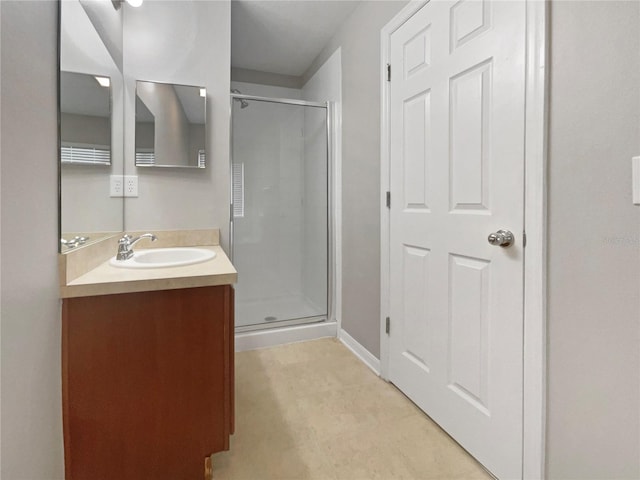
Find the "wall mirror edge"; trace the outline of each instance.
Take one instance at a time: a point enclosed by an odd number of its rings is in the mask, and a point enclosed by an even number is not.
[[[58,211],[59,230],[57,251],[63,254],[120,234],[124,229],[124,198],[111,191],[111,178],[124,174],[124,131],[123,116],[124,78],[122,68],[122,13],[114,9],[111,4],[99,4],[82,0],[66,0],[58,3],[58,142],[58,184],[59,188]]]

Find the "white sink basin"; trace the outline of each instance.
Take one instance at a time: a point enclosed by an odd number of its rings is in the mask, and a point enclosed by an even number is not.
[[[207,249],[188,247],[175,247],[173,248],[162,248],[142,250],[135,250],[133,257],[127,260],[116,260],[116,257],[111,258],[110,263],[113,266],[123,268],[162,268],[188,265],[202,262],[215,258],[215,252]]]

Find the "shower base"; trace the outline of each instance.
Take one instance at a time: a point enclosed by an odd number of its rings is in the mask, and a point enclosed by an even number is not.
[[[322,316],[326,316],[326,308],[321,308],[302,295],[291,295],[291,296],[257,300],[243,300],[236,297],[235,316],[235,327],[262,326],[270,324],[277,325],[281,322]]]

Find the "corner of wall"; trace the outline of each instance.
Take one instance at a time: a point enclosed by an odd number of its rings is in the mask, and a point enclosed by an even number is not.
[[[58,192],[57,165],[57,38],[58,2],[35,1],[31,2],[0,2],[2,75],[1,91],[2,183],[1,247],[3,251],[1,270],[1,368],[2,398],[1,404],[2,430],[1,435],[2,457],[1,476],[7,479],[60,479],[64,478],[62,428],[61,357],[61,329],[57,263],[58,227],[57,196]]]

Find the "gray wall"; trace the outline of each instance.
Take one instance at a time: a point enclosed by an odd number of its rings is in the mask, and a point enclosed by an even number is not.
[[[553,479],[589,479],[640,478],[639,381],[640,377],[639,338],[640,300],[640,207],[631,205],[631,156],[640,155],[640,2],[575,2],[553,1],[551,6],[549,182],[548,453],[548,478]]]
[[[81,5],[87,14],[111,56],[118,69],[122,72],[123,54],[123,31],[122,18],[124,14],[124,9],[114,9],[112,2],[97,2],[93,0],[80,0]]]
[[[1,208],[1,382],[2,386],[1,407],[1,477],[7,480],[50,480],[63,478],[63,450],[61,414],[60,313],[57,272],[57,123],[56,119],[57,21],[57,2],[19,2],[1,1],[0,5],[1,29]]]
[[[125,229],[130,230],[144,230],[221,228],[221,242],[226,248],[228,236],[230,194],[229,189],[229,124],[230,58],[230,2],[226,1],[166,1],[144,2],[144,8],[128,10],[125,16],[125,128],[128,133],[125,137],[125,170],[128,175],[138,175],[139,197],[125,199]],[[135,122],[135,80],[155,81],[184,85],[205,86],[207,93],[207,169],[134,168],[134,137],[131,133]]]
[[[305,84],[337,48],[341,46],[343,79],[342,90],[342,205],[343,251],[342,328],[370,352],[379,358],[380,286],[380,154],[380,29],[406,5],[406,1],[374,1],[361,3],[352,13],[303,77]]]
[[[72,165],[66,164],[61,166],[61,186],[64,193],[61,197],[61,226],[62,238],[68,239],[79,232],[93,240],[98,239],[107,232],[122,232],[122,202],[109,196],[109,166],[85,165]]]
[[[264,85],[273,86],[278,86],[288,88],[295,88],[300,89],[303,85],[302,78],[294,76],[259,71],[232,67],[231,70],[231,80],[235,82],[240,82]]]
[[[61,113],[61,139],[65,142],[90,144],[111,147],[111,122],[110,118],[90,115],[85,115],[69,113]]]

